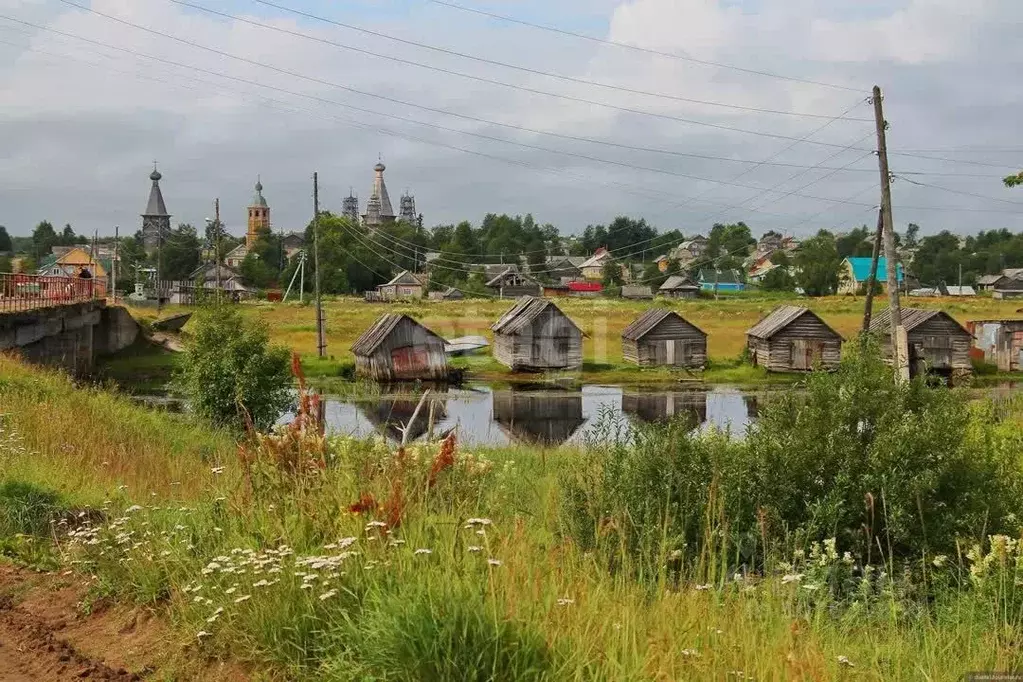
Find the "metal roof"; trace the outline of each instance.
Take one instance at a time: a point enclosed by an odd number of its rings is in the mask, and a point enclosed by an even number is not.
[[[500,318],[491,328],[495,333],[509,335],[517,333],[527,326],[550,306],[582,334],[582,330],[551,301],[543,298],[522,296],[513,307]]]
[[[412,318],[405,314],[393,313],[384,313],[368,329],[364,331],[351,347],[353,354],[358,355],[371,355],[375,350],[397,326],[404,319],[408,319],[410,323],[416,326],[424,335],[433,337],[439,340],[443,345],[444,339]]]
[[[673,310],[662,308],[653,308],[648,310],[636,320],[625,328],[622,333],[622,338],[629,340],[638,340],[655,328],[656,326],[669,317],[674,316],[695,329],[706,338],[707,334],[698,327],[687,320]]]
[[[955,323],[965,334],[970,334],[958,321],[943,311],[901,307],[901,319],[902,325],[908,332],[937,316],[943,316]],[[891,324],[891,312],[889,307],[871,316],[870,332],[889,333]]]
[[[159,184],[159,180],[163,177],[155,170],[150,176],[152,181],[151,191],[144,216],[149,217],[169,217]]]
[[[747,335],[764,339],[768,339],[803,315],[808,314],[815,318],[830,331],[840,338],[841,336],[815,313],[807,308],[798,306],[784,305],[778,307],[747,331]]]
[[[404,285],[421,286],[422,284],[417,278],[406,270],[399,273],[383,286],[396,285]]]

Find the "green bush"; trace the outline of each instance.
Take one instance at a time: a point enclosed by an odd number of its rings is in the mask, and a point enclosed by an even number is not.
[[[59,496],[55,493],[32,484],[19,481],[5,481],[0,484],[0,537],[12,536],[16,534],[39,536],[48,536],[50,532],[50,523],[63,509]]]
[[[269,331],[263,326],[246,320],[235,307],[224,305],[200,309],[194,318],[192,339],[185,352],[179,377],[192,409],[196,414],[218,425],[242,426],[247,418],[258,428],[265,429],[272,425],[291,401],[290,386],[289,352],[286,348],[269,344]]]
[[[633,443],[590,448],[562,486],[565,530],[586,549],[602,549],[612,568],[628,563],[631,571],[661,576],[664,566],[693,570],[701,579],[746,566],[763,567],[774,548],[784,552],[831,538],[863,562],[875,563],[895,559],[915,560],[926,553],[955,553],[958,541],[979,539],[992,532],[1018,535],[1023,483],[1016,439],[996,429],[994,416],[970,405],[964,392],[926,386],[923,380],[899,384],[874,347],[845,361],[836,373],[813,373],[805,383],[805,390],[779,393],[764,401],[759,418],[742,441],[716,434],[693,434],[685,421],[640,431]]]

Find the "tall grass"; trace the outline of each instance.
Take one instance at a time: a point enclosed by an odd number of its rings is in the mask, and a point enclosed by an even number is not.
[[[467,449],[452,440],[395,451],[381,441],[323,437],[309,399],[296,425],[268,434],[252,435],[238,445],[179,416],[150,413],[98,392],[78,390],[63,378],[7,363],[0,367],[0,403],[11,407],[36,385],[34,397],[4,423],[0,485],[23,491],[0,499],[0,506],[35,509],[17,532],[57,538],[51,556],[92,576],[102,594],[153,604],[174,618],[191,657],[248,659],[272,676],[289,680],[448,680],[959,679],[966,670],[1015,670],[1023,666],[1023,549],[1008,536],[989,538],[997,519],[975,533],[972,523],[941,527],[958,536],[952,552],[936,553],[937,543],[888,550],[888,527],[876,529],[884,550],[866,560],[842,529],[843,519],[789,511],[796,489],[762,492],[765,475],[752,451],[736,460],[736,444],[718,435],[691,436],[679,424],[646,435],[638,444],[551,451]],[[1005,449],[1019,440],[1015,423],[972,414],[963,434],[950,427],[962,447]],[[124,419],[122,430],[85,425],[98,444],[87,454],[74,447],[80,432],[36,433],[47,416],[58,418],[58,405],[109,427]],[[839,448],[822,437],[789,460],[803,466]],[[1011,502],[983,476],[962,481],[1001,501],[1006,524]],[[171,470],[146,471],[160,458],[183,460]],[[89,474],[72,472],[64,457],[81,467],[108,460]],[[61,510],[96,506],[84,519]],[[851,483],[837,474],[824,491]],[[923,516],[946,514],[935,501]],[[205,463],[203,444],[218,445]],[[933,419],[945,415],[941,396]],[[836,417],[819,427],[835,430]]]

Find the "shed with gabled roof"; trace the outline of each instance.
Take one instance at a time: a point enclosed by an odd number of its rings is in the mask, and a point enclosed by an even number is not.
[[[765,367],[768,371],[785,372],[810,371],[818,367],[829,370],[837,368],[841,359],[841,345],[844,339],[814,312],[804,307],[784,305],[775,309],[747,332],[747,346],[753,365]]]
[[[623,357],[625,361],[644,366],[671,366],[703,369],[706,363],[707,349],[707,334],[672,310],[661,308],[654,308],[647,311],[625,329],[622,334]]]
[[[409,380],[446,380],[448,375],[447,359],[444,339],[407,315],[395,313],[385,313],[355,341],[351,349],[356,358],[356,374],[383,382]]]
[[[969,353],[973,338],[972,334],[945,311],[901,307],[901,322],[907,333],[908,355],[911,377],[929,371],[947,374],[973,371]],[[884,357],[890,364],[892,355],[891,334],[891,310],[887,308],[872,316],[870,330],[880,337]]]
[[[388,282],[377,286],[379,298],[383,300],[394,300],[403,299],[422,298],[424,295],[425,288],[421,280],[407,270],[399,273]]]
[[[525,295],[491,327],[494,334],[494,358],[516,371],[547,371],[579,368],[582,363],[582,330],[550,300]]]

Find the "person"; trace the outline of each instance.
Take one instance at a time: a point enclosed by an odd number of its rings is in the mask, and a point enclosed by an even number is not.
[[[86,281],[82,287],[81,291],[91,298],[93,294],[92,274],[84,265],[78,275],[78,278]]]

